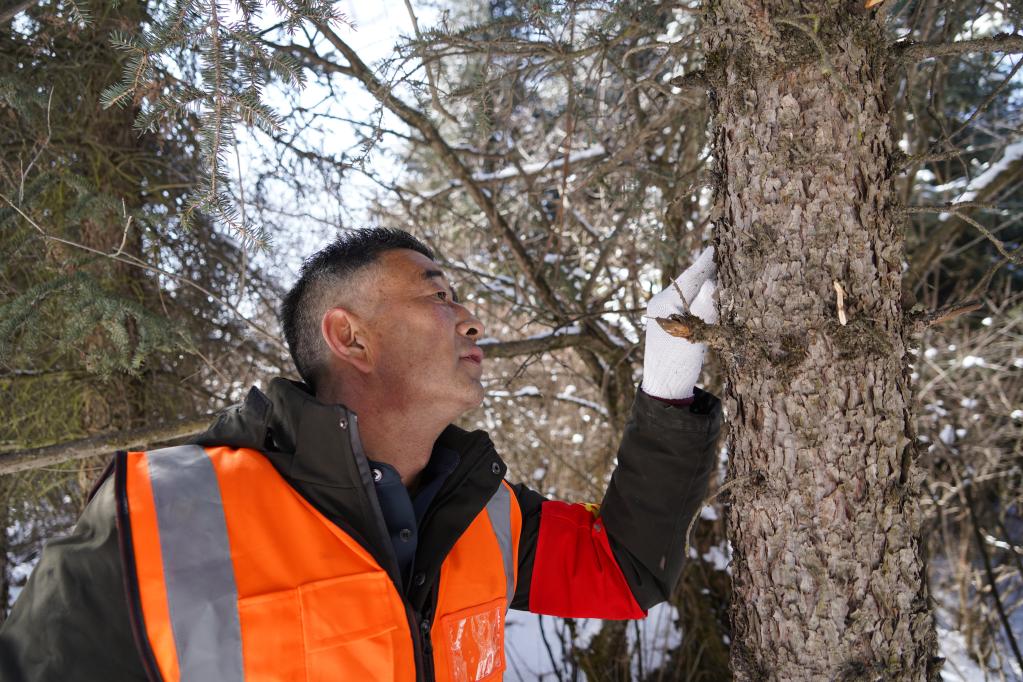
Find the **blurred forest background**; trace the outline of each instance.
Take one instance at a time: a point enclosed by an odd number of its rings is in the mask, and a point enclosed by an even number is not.
[[[616,445],[641,373],[645,303],[703,249],[713,228],[712,94],[688,77],[706,65],[704,6],[679,2],[468,0],[380,3],[376,29],[360,25],[360,8],[321,0],[24,0],[0,8],[0,527],[0,621],[16,598],[46,538],[70,528],[113,449],[185,438],[253,385],[292,371],[274,311],[302,258],[337,231],[376,225],[406,228],[434,247],[460,294],[487,325],[486,400],[464,425],[489,429],[515,478],[550,496],[599,501],[614,464]],[[1023,7],[1008,0],[887,0],[867,11],[881,14],[893,54],[890,119],[899,150],[896,184],[906,243],[903,307],[926,312],[976,300],[980,307],[921,329],[911,353],[923,482],[924,540],[945,679],[1021,679],[1023,626],[1023,224]],[[519,679],[721,680],[729,677],[730,549],[723,527],[729,495],[713,495],[692,529],[690,560],[672,602],[645,625],[566,621],[512,614],[508,674]],[[703,385],[720,396],[724,374],[711,356]],[[969,39],[977,50],[943,50],[934,45]],[[724,447],[712,494],[723,482],[728,453]],[[792,41],[814,41],[810,27],[788,34]]]

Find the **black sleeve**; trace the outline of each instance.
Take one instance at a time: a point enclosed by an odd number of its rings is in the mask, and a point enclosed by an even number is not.
[[[0,631],[0,681],[76,682],[143,681],[147,679],[132,635],[123,577],[116,524],[114,487],[112,476],[99,489],[69,536],[51,541],[44,550],[38,564]]]
[[[639,391],[618,452],[618,464],[605,495],[600,511],[615,557],[639,604],[644,609],[668,599],[681,574],[684,558],[685,537],[690,521],[702,505],[715,458],[722,419],[720,400],[697,387],[694,401],[690,406],[674,407]]]
[[[604,523],[615,558],[638,604],[646,609],[667,599],[681,574],[686,532],[693,515],[697,513],[705,496],[710,472],[713,467],[721,424],[720,400],[697,387],[693,404],[681,407],[673,406],[639,392],[618,451],[618,463],[600,508],[600,516]],[[543,503],[546,498],[523,484],[513,485],[522,514],[517,586],[511,608],[528,611],[530,591]]]

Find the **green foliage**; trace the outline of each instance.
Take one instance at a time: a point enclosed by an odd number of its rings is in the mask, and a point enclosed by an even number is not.
[[[140,106],[134,125],[140,131],[156,131],[160,123],[179,118],[187,111],[198,114],[200,149],[207,171],[181,217],[184,225],[191,225],[199,214],[209,215],[227,225],[246,246],[268,247],[270,234],[261,226],[242,223],[229,189],[231,183],[225,159],[235,143],[235,127],[240,124],[257,128],[271,135],[283,131],[281,115],[263,100],[263,89],[272,78],[297,89],[304,84],[304,74],[293,58],[268,47],[259,24],[265,9],[282,18],[280,27],[292,35],[304,22],[331,23],[347,21],[331,0],[269,1],[178,0],[150,26],[133,34],[118,32],[111,37],[111,45],[126,54],[120,82],[108,87],[101,95],[103,106]],[[173,76],[167,61],[193,50],[198,67],[196,83]]]
[[[10,361],[20,346],[32,348],[48,344],[57,352],[77,352],[87,372],[101,375],[120,372],[136,375],[142,370],[146,359],[156,354],[186,350],[191,346],[187,334],[171,321],[152,314],[136,302],[108,292],[87,272],[79,271],[65,277],[57,277],[32,287],[0,306],[0,363]],[[59,324],[39,325],[40,318],[59,319]],[[97,335],[107,342],[100,344],[95,342]]]

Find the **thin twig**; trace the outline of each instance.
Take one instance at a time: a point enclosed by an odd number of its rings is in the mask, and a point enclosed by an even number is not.
[[[431,96],[431,100],[436,110],[453,123],[459,124],[458,119],[449,112],[443,105],[440,99],[434,75],[430,65],[425,61],[423,48],[421,46],[419,50],[421,60],[423,60],[423,67],[426,73]],[[412,6],[410,0],[404,0],[407,11],[413,26],[417,41],[422,45],[423,38],[419,26],[418,21]],[[438,58],[438,69],[440,67]]]
[[[976,541],[984,566],[993,601],[1006,634],[1007,639],[1020,667],[1023,671],[1023,655],[1016,640],[1012,627],[1003,605],[989,555],[981,533],[971,492],[972,483],[967,483],[962,487],[967,504]]]
[[[45,139],[40,145],[38,150],[26,168],[22,171],[20,179],[19,196],[19,203],[24,202],[24,188],[26,179],[29,173],[43,152],[47,148],[52,137],[51,115],[52,107],[52,100],[55,88],[52,87],[48,98],[46,115],[47,135]]]
[[[244,185],[240,157],[237,140],[234,140],[234,148],[238,177],[240,218],[243,230],[243,234],[247,234],[246,204],[244,194]],[[237,303],[240,303],[243,297],[246,281],[247,265],[247,249],[243,239],[241,251],[241,257],[239,277],[239,282],[237,294]]]
[[[717,497],[738,485],[743,484],[756,477],[759,472],[732,479],[723,484],[711,495],[706,498],[694,514],[687,528],[685,538],[686,540],[683,555],[684,558],[688,559],[691,545],[690,540],[691,532],[700,516],[701,510],[712,503]]]
[[[952,211],[953,214],[966,222],[982,233],[995,247],[1003,257],[1014,263],[1018,264],[1023,261],[1020,257],[1022,246],[1011,252],[1007,250],[1005,244],[991,233],[988,229],[972,218],[956,211]]]
[[[126,246],[129,231],[134,217],[127,214],[126,203],[123,197],[122,199],[122,216],[125,217],[125,222],[122,234],[122,238],[120,243],[116,250],[110,255],[115,256],[119,256],[123,253]]]
[[[995,99],[1009,84],[1023,65],[1023,58],[1016,61],[1016,63],[1005,78],[988,96],[956,131],[949,135],[950,138],[955,138],[961,133],[984,111],[992,104]]]

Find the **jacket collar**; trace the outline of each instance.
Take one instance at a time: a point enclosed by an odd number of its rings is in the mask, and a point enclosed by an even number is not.
[[[343,405],[320,403],[304,383],[279,377],[271,380],[265,393],[255,387],[251,388],[243,403],[226,410],[211,427],[195,441],[200,445],[255,449],[263,452],[286,478],[334,487],[355,487],[365,483],[359,460],[365,460],[363,453],[353,453],[352,442],[358,447],[358,417]],[[462,460],[473,460],[493,451],[493,444],[484,431],[469,432],[450,424],[439,437],[438,443],[457,452]],[[459,469],[473,468],[474,461],[461,461]]]

